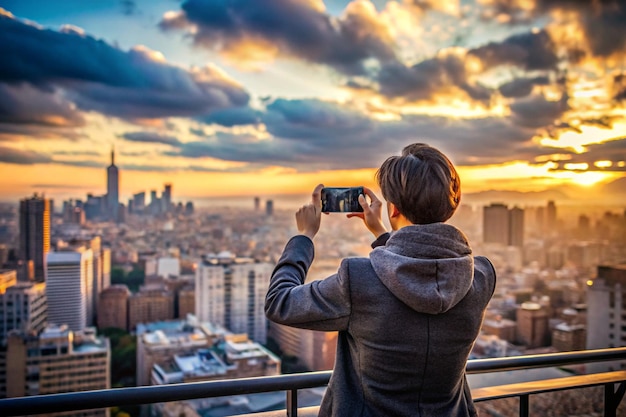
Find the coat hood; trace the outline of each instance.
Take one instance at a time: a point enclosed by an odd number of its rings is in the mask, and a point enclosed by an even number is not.
[[[404,227],[392,234],[385,245],[375,248],[370,254],[371,264],[382,283],[399,299],[412,309],[421,313],[438,314],[448,311],[464,298],[472,285],[474,273],[474,259],[467,239],[462,232],[453,226],[443,223],[435,223],[424,225],[415,225]]]

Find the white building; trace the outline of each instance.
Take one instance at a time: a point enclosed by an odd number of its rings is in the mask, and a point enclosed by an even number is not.
[[[587,282],[587,328],[586,349],[596,349],[626,346],[626,322],[624,315],[626,308],[622,301],[626,299],[626,264],[611,266],[599,266],[596,278]],[[606,369],[606,365],[600,364],[588,364],[589,367],[593,366],[595,372]]]
[[[93,272],[92,261],[93,257],[91,248],[86,250],[54,252],[48,253],[46,261],[46,295],[48,306],[48,323],[59,325],[67,324],[72,331],[82,331],[87,327],[89,318],[94,316],[94,303],[91,296],[93,291]]]
[[[160,257],[157,262],[157,268],[156,275],[167,278],[172,276],[177,278],[180,276],[181,270],[180,262],[178,258],[168,257]]]
[[[0,293],[0,343],[4,341],[10,330],[17,330],[24,332],[33,331],[37,333],[45,327],[47,318],[47,307],[45,290],[46,286],[45,283],[33,283],[19,282],[7,288],[5,292]]]
[[[200,321],[207,321],[223,326],[234,333],[246,333],[254,341],[264,344],[267,339],[267,321],[264,310],[265,297],[274,265],[267,263],[257,263],[250,259],[236,258],[229,253],[223,253],[213,258],[205,259],[198,267],[196,271],[196,315]]]

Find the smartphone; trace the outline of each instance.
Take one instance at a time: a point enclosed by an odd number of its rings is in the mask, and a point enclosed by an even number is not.
[[[363,212],[363,209],[359,203],[358,199],[359,195],[363,194],[363,186],[357,187],[326,187],[321,190],[322,212]]]

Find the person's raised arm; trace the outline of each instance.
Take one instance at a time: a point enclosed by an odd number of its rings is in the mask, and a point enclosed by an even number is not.
[[[321,221],[321,210],[322,206],[321,197],[321,191],[324,186],[323,184],[318,184],[312,193],[312,202],[301,207],[295,214],[298,231],[312,240],[319,230]]]
[[[363,213],[348,213],[347,218],[356,217],[361,218],[369,231],[373,234],[376,239],[387,231],[382,221],[382,203],[378,198],[373,191],[366,187],[363,187],[364,192],[370,199],[370,203],[368,204],[367,200],[362,193],[359,197],[359,203],[363,209]]]

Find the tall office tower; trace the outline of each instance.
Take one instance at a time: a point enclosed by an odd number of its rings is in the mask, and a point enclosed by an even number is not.
[[[518,207],[514,207],[509,210],[509,246],[524,247],[524,210]]]
[[[12,377],[6,388],[6,397],[19,397],[91,390],[110,389],[110,348],[108,339],[96,337],[94,329],[87,329],[81,332],[73,332],[66,326],[48,326],[39,336],[16,332],[11,334],[8,339],[6,355],[6,373]],[[76,411],[75,413],[63,413],[64,417],[74,416],[89,417],[106,417],[108,413],[106,409]]]
[[[37,333],[44,328],[47,322],[47,305],[45,291],[45,283],[31,283],[19,282],[11,286],[7,287],[5,291],[0,291],[0,344],[5,344],[7,335],[14,330],[25,332],[33,332]]]
[[[547,203],[546,210],[546,224],[548,228],[552,228],[556,227],[557,215],[557,210],[554,201],[550,201]]]
[[[260,209],[260,198],[258,197],[254,197],[254,209],[255,211],[259,211]]]
[[[119,328],[128,331],[128,303],[131,293],[126,285],[119,284],[110,286],[99,293],[98,312],[97,317],[98,319],[97,324],[99,329],[110,328]]]
[[[32,261],[34,268],[34,281],[42,282],[45,278],[45,258],[47,253],[50,249],[50,204],[49,200],[35,195],[31,198],[24,199],[20,201],[19,231],[20,236],[19,257],[27,266],[29,261]],[[24,281],[30,280],[31,278],[26,271],[21,271],[25,275],[22,275]]]
[[[129,330],[134,330],[141,323],[149,323],[157,321],[170,320],[174,319],[174,294],[161,285],[146,285],[141,287],[139,292],[133,294],[129,297],[128,310],[129,314],[128,322]]]
[[[47,257],[46,282],[46,294],[48,305],[48,324],[61,325],[67,324],[72,331],[83,331],[87,326],[88,318],[93,316],[94,303],[92,302],[93,286],[93,254],[91,249],[81,249],[74,251],[50,252]]]
[[[510,221],[508,209],[506,205],[498,203],[494,203],[483,208],[483,241],[486,243],[498,243],[504,245],[509,245],[509,235]]]
[[[538,303],[530,302],[523,302],[516,312],[516,318],[518,329],[518,340],[528,348],[533,348],[547,346],[549,343],[549,331],[548,314],[545,308]]]
[[[164,189],[162,193],[162,199],[163,211],[168,212],[172,211],[172,185],[171,183],[167,183],[164,185]]]
[[[107,204],[108,218],[112,220],[117,220],[117,218],[119,207],[119,172],[114,160],[114,148],[111,151],[111,164],[107,168]]]
[[[593,349],[626,346],[626,308],[626,267],[626,263],[617,265],[604,265],[598,266],[596,278],[587,282],[587,336],[586,345],[587,349]]]
[[[265,263],[256,263],[249,259],[241,259],[225,256],[217,259],[204,260],[196,270],[195,284],[196,292],[196,314],[200,320],[212,322],[225,327],[232,332],[248,334],[251,339],[262,344],[266,343],[267,337],[267,320],[264,312],[265,296],[273,268],[273,264]]]
[[[145,192],[140,192],[133,195],[133,212],[137,214],[140,214],[144,212],[145,208]]]
[[[266,215],[268,216],[272,216],[274,212],[274,207],[273,200],[267,200],[266,203]]]
[[[103,272],[105,268],[103,254],[103,250],[100,236],[86,237],[75,238],[71,239],[69,243],[72,250],[79,251],[91,249],[93,258],[92,259],[92,273],[93,281],[91,285],[91,290],[90,299],[88,300],[89,310],[91,315],[87,317],[87,326],[93,326],[96,322],[98,295],[106,287],[104,281]],[[105,260],[111,263],[110,262],[110,258]]]

